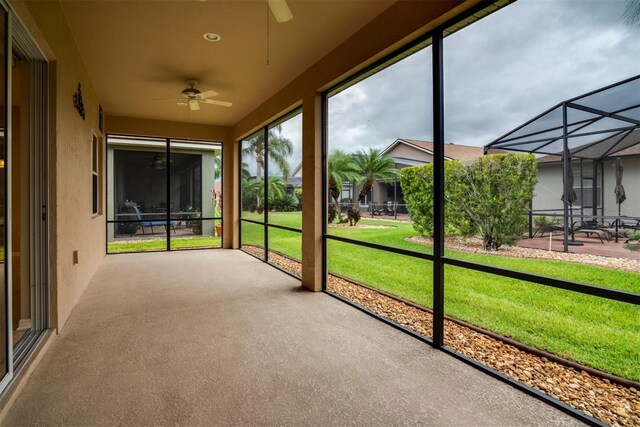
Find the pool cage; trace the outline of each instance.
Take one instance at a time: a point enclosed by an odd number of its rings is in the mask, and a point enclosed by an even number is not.
[[[573,188],[572,160],[586,160],[594,162],[594,171],[598,170],[597,166],[605,159],[610,158],[640,143],[640,74],[619,82],[559,103],[551,108],[488,144],[484,148],[485,154],[500,152],[518,152],[529,153],[539,156],[551,156],[562,163],[563,191],[563,214],[564,252],[568,252],[568,248],[571,244],[570,237],[574,233],[569,222],[573,215],[572,208],[577,197]],[[593,217],[597,218],[597,203],[593,202]]]

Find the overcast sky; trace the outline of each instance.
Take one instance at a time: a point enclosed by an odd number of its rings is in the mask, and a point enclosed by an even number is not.
[[[622,17],[625,0],[521,0],[446,38],[444,44],[445,72],[445,141],[454,143],[482,146],[559,102],[640,73],[640,23],[633,26],[625,23]],[[431,107],[431,49],[427,48],[334,96],[329,100],[329,149],[355,150],[368,147],[386,147],[399,137],[432,140]],[[291,162],[295,168],[299,158]]]
[[[293,146],[292,154],[289,160],[290,172],[293,173],[295,168],[299,165],[302,159],[302,114],[300,113],[281,124],[280,129],[281,135],[291,141]],[[270,170],[275,171],[277,170],[277,166],[270,161]]]
[[[626,0],[519,0],[513,4],[446,38],[444,42],[445,76],[445,141],[460,144],[482,146],[560,102],[640,73],[640,22],[632,26],[625,23],[622,14]],[[431,70],[431,48],[426,48],[329,98],[329,150],[341,149],[350,152],[369,147],[385,148],[399,137],[432,141]],[[281,124],[282,135],[293,141],[294,150],[290,160],[291,171],[301,162],[302,132],[301,114]]]

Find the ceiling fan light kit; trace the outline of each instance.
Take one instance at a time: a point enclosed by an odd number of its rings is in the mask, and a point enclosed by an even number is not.
[[[190,111],[195,111],[200,110],[200,103],[230,108],[233,104],[227,101],[222,101],[209,99],[218,95],[216,91],[211,90],[203,92],[196,88],[198,81],[194,79],[187,80],[189,86],[181,91],[182,98],[176,98],[177,106],[183,107],[188,105]],[[269,9],[278,23],[284,23],[293,19],[293,15],[286,1],[287,0],[266,0]],[[222,38],[217,34],[209,32],[203,34],[203,38],[208,41],[217,42]],[[267,66],[269,62],[267,54]]]
[[[292,13],[286,1],[287,0],[267,0],[269,6],[275,18],[278,23],[284,23],[289,21],[293,19]]]

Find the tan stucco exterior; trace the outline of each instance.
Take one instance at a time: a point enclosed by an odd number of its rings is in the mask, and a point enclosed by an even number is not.
[[[321,127],[320,92],[327,88],[472,5],[476,1],[448,0],[439,2],[398,1],[289,83],[232,127],[221,127],[125,117],[111,116],[105,107],[107,133],[204,139],[222,141],[224,150],[223,203],[224,230],[223,247],[236,249],[239,244],[237,231],[239,224],[238,199],[238,140],[295,107],[303,105],[303,186],[305,195],[303,210],[303,283],[309,290],[321,290],[321,207],[324,202],[321,192]],[[105,215],[91,216],[91,136],[94,132],[100,139],[104,159],[104,135],[98,132],[98,99],[59,2],[11,2],[12,7],[18,14],[50,62],[51,79],[50,140],[50,267],[52,298],[52,328],[62,328],[105,254]],[[71,100],[78,83],[82,84],[86,121],[79,116]],[[74,266],[72,255],[77,249],[80,262]],[[104,189],[106,175],[102,173],[102,185]]]
[[[91,134],[98,136],[104,154],[104,139],[98,128],[98,99],[74,42],[59,4],[55,2],[39,2],[35,3],[11,3],[14,8],[50,62],[50,102],[49,175],[50,179],[49,210],[50,244],[49,248],[51,299],[51,327],[61,330],[105,254],[105,215],[91,216]],[[80,83],[87,118],[83,120],[74,107],[72,97]],[[78,250],[79,264],[73,265],[73,253]],[[102,187],[105,182],[105,176],[102,172]]]
[[[108,115],[106,133],[111,134],[166,137],[173,138],[187,138],[222,142],[231,140],[231,128],[227,127],[198,124],[194,124],[161,120],[155,120],[139,118],[115,116]]]

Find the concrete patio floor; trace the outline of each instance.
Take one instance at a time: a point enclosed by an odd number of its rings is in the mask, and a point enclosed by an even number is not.
[[[59,424],[72,425],[122,424],[127,425],[319,425],[578,425],[582,423],[327,295],[303,291],[296,280],[238,250],[201,250],[181,252],[113,255],[106,257],[61,333],[55,338],[2,424],[7,425]]]

